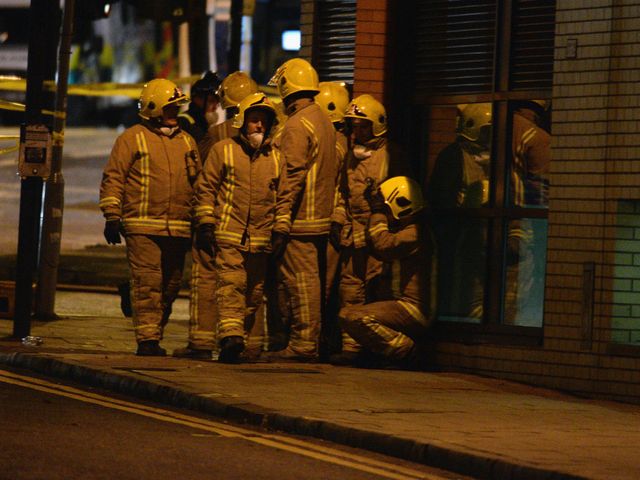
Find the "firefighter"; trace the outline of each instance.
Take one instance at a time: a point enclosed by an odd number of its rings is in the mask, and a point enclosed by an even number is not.
[[[211,148],[215,143],[221,140],[235,136],[239,133],[237,128],[233,127],[234,117],[238,111],[238,105],[246,96],[258,92],[258,85],[249,75],[242,71],[236,71],[224,78],[218,88],[217,93],[221,107],[225,110],[226,116],[226,120],[210,127],[199,146],[201,156],[204,162]]]
[[[246,358],[255,359],[259,357],[263,344],[264,324],[256,321],[256,313],[262,306],[264,282],[276,205],[276,193],[283,165],[278,150],[272,147],[269,136],[276,116],[275,108],[263,93],[252,93],[240,102],[232,126],[239,131],[237,135],[216,143],[212,148],[197,186],[195,215],[197,223],[196,241],[199,248],[208,251],[214,257],[217,280],[216,299],[218,310],[217,339],[220,348],[219,362],[234,363],[240,361],[243,350],[247,347]]]
[[[331,213],[337,177],[336,150],[336,133],[331,121],[314,99],[319,90],[317,73],[310,63],[300,58],[294,58],[280,65],[269,84],[276,86],[285,106],[288,118],[282,130],[279,148],[286,166],[286,173],[278,188],[278,201],[272,237],[273,256],[278,260],[278,274],[284,296],[284,316],[290,320],[289,342],[287,347],[278,352],[272,352],[270,359],[274,361],[294,361],[313,362],[318,360],[318,347],[324,299],[324,268]]]
[[[364,195],[366,188],[376,188],[388,177],[389,163],[386,134],[387,130],[386,112],[382,104],[366,93],[354,99],[350,104],[345,117],[349,123],[352,139],[352,147],[346,159],[346,181],[338,204],[332,216],[330,242],[337,248],[342,248],[340,283],[339,281],[340,306],[360,305],[374,300],[376,281],[382,270],[382,263],[368,252],[365,239],[365,231],[371,213]],[[349,364],[357,355],[360,346],[344,332],[342,340],[342,353],[331,356],[330,361],[335,364]]]
[[[139,114],[142,119],[141,123],[125,130],[116,140],[109,159],[104,169],[100,192],[100,206],[106,219],[104,234],[107,244],[121,243],[121,233],[124,234],[131,277],[131,292],[135,337],[138,344],[136,355],[144,356],[162,356],[167,353],[159,344],[174,301],[180,288],[185,255],[190,246],[191,232],[191,210],[194,191],[193,186],[200,169],[200,161],[194,139],[180,130],[177,120],[179,107],[189,100],[174,83],[165,79],[154,79],[143,86],[139,102]]]
[[[366,231],[367,240],[373,254],[383,262],[383,281],[380,300],[362,305],[348,305],[341,309],[339,314],[341,326],[365,349],[354,364],[365,366],[367,354],[372,353],[390,361],[392,365],[410,369],[419,369],[424,366],[426,352],[418,345],[432,321],[435,304],[432,299],[430,273],[435,266],[433,244],[425,231],[424,204],[420,187],[416,182],[408,177],[392,177],[381,184],[378,192],[371,194],[371,188],[365,194],[370,204],[371,215]]]
[[[518,102],[513,115],[510,197],[512,206],[524,208],[548,208],[549,173],[551,154],[550,146],[551,136],[544,128],[548,105],[543,99]],[[510,220],[507,232],[506,249],[506,259],[507,271],[506,278],[504,323],[539,327],[541,316],[541,306],[539,302],[543,295],[544,255],[533,255],[536,250],[545,251],[546,234],[538,229],[535,221],[527,218]]]
[[[350,102],[350,94],[344,82],[319,82],[319,92],[315,98],[316,103],[325,110],[336,130],[336,159],[338,170],[338,176],[334,200],[334,208],[338,205],[340,198],[340,186],[344,181],[344,162],[348,150],[349,140],[347,136],[344,117]],[[322,354],[329,354],[340,349],[341,343],[339,329],[337,325],[337,313],[338,307],[334,301],[335,283],[340,261],[340,249],[335,247],[332,243],[328,242],[326,255],[325,304],[326,314],[323,320],[321,339]]]
[[[191,274],[189,341],[187,346],[174,351],[172,356],[200,360],[210,359],[212,352],[216,347],[215,332],[218,323],[218,309],[216,303],[216,292],[218,281],[215,265],[215,260],[208,249],[198,248],[195,236],[192,251],[193,260]],[[207,156],[212,146],[220,140],[236,136],[240,131],[233,126],[234,116],[237,112],[237,103],[248,94],[257,92],[257,84],[243,72],[235,72],[225,78],[222,82],[218,82],[215,96],[226,110],[228,118],[225,122],[218,124],[211,124],[208,130],[198,144],[199,150],[203,163],[206,163]],[[205,85],[211,87],[216,82],[211,81]]]
[[[219,99],[216,92],[221,83],[216,73],[208,71],[191,86],[191,102],[187,111],[180,113],[178,117],[178,122],[181,129],[191,135],[198,144],[202,141],[210,126],[217,124],[217,110],[219,103]]]
[[[441,268],[439,270],[439,314],[443,317],[463,318],[479,323],[483,318],[484,292],[486,261],[487,223],[482,218],[452,215],[452,209],[475,209],[488,206],[492,126],[492,111],[490,103],[458,105],[456,140],[438,154],[429,183],[429,204],[438,214],[434,222]]]

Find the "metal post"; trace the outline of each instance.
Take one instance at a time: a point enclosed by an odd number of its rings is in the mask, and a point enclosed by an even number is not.
[[[51,175],[46,181],[38,281],[36,290],[35,317],[41,320],[52,320],[57,318],[55,311],[55,300],[60,253],[64,202],[64,178],[62,174],[62,162],[67,103],[67,91],[75,4],[75,0],[65,0],[64,9],[64,16],[58,60],[58,82],[56,92],[55,115],[53,121],[53,141]]]
[[[231,73],[240,69],[240,56],[242,37],[242,26],[243,4],[243,0],[231,0],[231,9],[230,13],[231,17],[231,25],[230,46],[228,54],[228,72]]]
[[[56,70],[56,53],[60,23],[59,0],[32,0],[30,8],[30,33],[28,55],[25,120],[27,125],[50,124],[41,113],[43,108],[49,109],[53,106],[52,95],[43,88],[45,80],[53,82]],[[30,334],[30,322],[33,295],[32,286],[37,266],[37,258],[39,242],[42,189],[43,182],[41,178],[34,176],[21,179],[20,215],[16,269],[15,313],[14,318],[13,338],[22,338]],[[21,144],[26,139],[21,137]]]

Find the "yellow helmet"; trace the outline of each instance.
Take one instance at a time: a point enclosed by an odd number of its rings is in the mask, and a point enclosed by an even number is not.
[[[419,184],[414,180],[408,177],[402,176],[396,176],[388,179],[381,184],[379,188],[384,198],[385,202],[389,207],[394,218],[399,219],[412,215],[422,210],[425,206],[421,188]]]
[[[459,106],[460,114],[458,118],[457,134],[475,143],[482,138],[486,139],[490,139],[489,133],[491,128],[492,120],[492,114],[491,103],[472,103]]]
[[[151,118],[160,117],[165,106],[172,104],[181,105],[187,103],[189,99],[176,84],[169,80],[165,79],[154,79],[144,85],[138,102],[139,116],[147,120]]]
[[[349,103],[349,93],[344,82],[319,82],[319,93],[316,95],[315,100],[327,113],[332,122],[335,123],[342,122]]]
[[[247,96],[239,103],[238,107],[239,111],[233,118],[232,126],[235,128],[241,129],[244,124],[245,113],[249,110],[254,109],[264,109],[271,113],[274,120],[276,117],[276,110],[271,102],[264,93],[259,92],[257,93],[253,93]]]
[[[303,59],[299,58],[293,58],[282,64],[277,70],[269,82],[269,85],[277,87],[279,95],[283,99],[296,92],[305,91],[315,93],[319,93],[319,80],[317,72],[310,63]]]
[[[387,132],[386,113],[384,106],[372,96],[367,94],[359,96],[352,100],[348,107],[345,118],[359,118],[368,120],[372,122],[372,132],[375,137],[383,135]]]
[[[237,107],[240,102],[248,95],[258,92],[258,85],[249,75],[242,71],[236,71],[227,76],[220,85],[217,91],[217,95],[219,96],[222,108],[226,109],[232,107]]]

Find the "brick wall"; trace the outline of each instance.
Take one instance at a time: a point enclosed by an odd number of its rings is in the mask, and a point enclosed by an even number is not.
[[[314,22],[314,8],[315,0],[300,0],[301,12],[300,20],[301,40],[301,48],[299,54],[300,57],[311,61],[312,57],[313,28]]]
[[[390,0],[358,0],[356,18],[356,39],[354,77],[354,96],[367,93],[372,95],[385,104],[384,92],[385,84],[386,61],[385,62],[389,28],[387,11]]]

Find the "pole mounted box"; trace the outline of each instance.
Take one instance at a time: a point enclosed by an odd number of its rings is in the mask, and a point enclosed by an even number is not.
[[[22,178],[29,177],[40,177],[44,179],[48,178],[51,172],[52,152],[52,137],[50,129],[45,125],[36,124],[34,125],[26,125],[22,124],[20,134],[19,163],[18,173]]]

